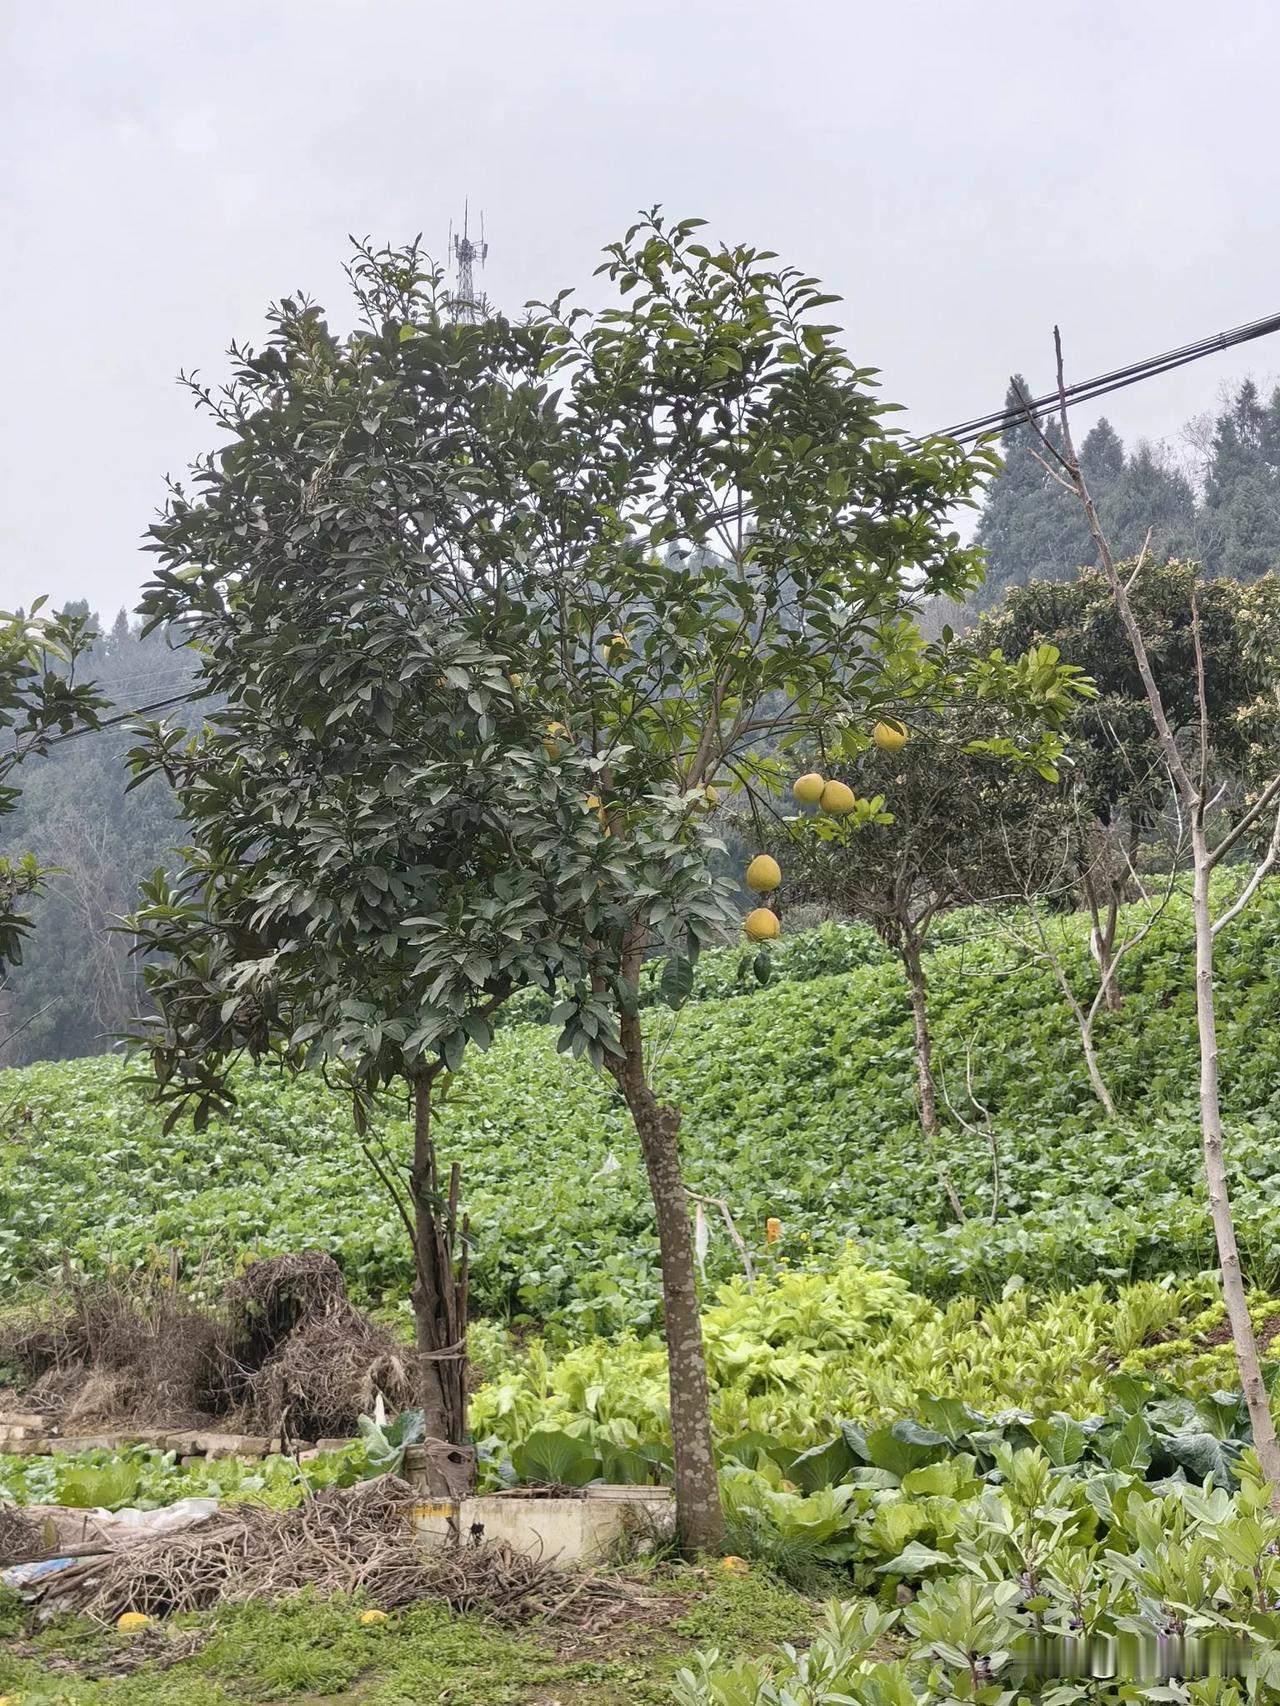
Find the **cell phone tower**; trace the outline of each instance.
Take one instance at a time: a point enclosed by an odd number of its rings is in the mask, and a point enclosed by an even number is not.
[[[464,222],[462,234],[455,234],[450,227],[450,248],[457,265],[457,285],[449,300],[451,316],[455,322],[473,324],[488,313],[487,297],[476,292],[474,278],[476,262],[482,270],[487,257],[488,245],[484,235],[483,213],[480,217],[481,229],[479,243],[469,237],[469,201],[464,206]]]

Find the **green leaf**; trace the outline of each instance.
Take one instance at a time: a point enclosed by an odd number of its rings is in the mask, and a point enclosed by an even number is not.
[[[911,1540],[898,1555],[886,1563],[876,1566],[877,1573],[893,1574],[906,1578],[919,1578],[930,1570],[939,1566],[954,1568],[956,1561],[951,1555],[937,1550],[917,1540]]]
[[[1051,1463],[1056,1467],[1069,1467],[1079,1462],[1088,1446],[1088,1436],[1077,1421],[1061,1413],[1056,1413],[1046,1420],[1031,1424],[1031,1431],[1044,1450]]]
[[[1236,1469],[1242,1447],[1207,1432],[1185,1431],[1156,1436],[1159,1449],[1187,1474],[1188,1478],[1199,1483],[1210,1477],[1215,1485],[1231,1492],[1237,1485]]]
[[[512,1464],[521,1481],[532,1484],[558,1485],[581,1487],[600,1475],[602,1466],[599,1456],[584,1440],[558,1430],[539,1430],[530,1434],[511,1453]]]
[[[1143,1471],[1151,1462],[1153,1440],[1150,1428],[1142,1415],[1136,1414],[1129,1417],[1123,1427],[1106,1437],[1100,1436],[1100,1452],[1108,1466],[1115,1470],[1131,1473]]]
[[[651,1485],[655,1479],[654,1464],[639,1451],[616,1445],[608,1441],[601,1441],[600,1446],[601,1475],[606,1483],[618,1485]]]
[[[944,1436],[911,1420],[903,1420],[870,1431],[865,1438],[871,1464],[901,1477],[913,1470],[947,1455],[951,1445]]]
[[[121,1460],[98,1466],[80,1466],[67,1470],[58,1477],[56,1500],[60,1505],[73,1508],[100,1508],[115,1510],[128,1505],[137,1495],[141,1481],[141,1471],[137,1464]]]
[[[672,1009],[677,1010],[685,1003],[693,989],[695,970],[692,960],[683,956],[674,956],[667,959],[663,969],[660,986],[663,1002]]]
[[[854,1455],[843,1435],[837,1435],[834,1439],[805,1451],[794,1458],[787,1472],[789,1479],[807,1493],[835,1485],[847,1478],[850,1472],[859,1465],[860,1459]]]

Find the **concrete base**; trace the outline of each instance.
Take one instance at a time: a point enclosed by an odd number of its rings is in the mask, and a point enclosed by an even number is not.
[[[455,1502],[424,1502],[414,1508],[414,1522],[423,1545],[435,1549],[496,1542],[564,1568],[601,1563],[673,1538],[675,1527],[675,1503],[670,1489],[604,1485],[585,1487],[579,1495],[539,1497],[518,1491],[472,1497]]]

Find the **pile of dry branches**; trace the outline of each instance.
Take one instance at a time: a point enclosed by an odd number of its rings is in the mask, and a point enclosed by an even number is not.
[[[479,1611],[507,1622],[556,1617],[574,1606],[576,1622],[613,1620],[624,1603],[636,1601],[639,1590],[614,1577],[566,1577],[546,1561],[517,1554],[499,1545],[433,1554],[421,1552],[411,1521],[414,1491],[395,1477],[383,1477],[346,1490],[331,1487],[292,1511],[245,1505],[221,1512],[189,1530],[120,1543],[106,1555],[85,1559],[37,1583],[33,1591],[43,1615],[72,1611],[108,1624],[128,1610],[158,1616],[199,1610],[230,1601],[280,1599],[308,1589],[324,1594],[362,1594],[382,1609],[394,1609],[428,1597],[442,1600],[457,1612]]]
[[[253,1431],[312,1440],[351,1434],[359,1415],[371,1412],[380,1393],[390,1413],[414,1403],[412,1375],[391,1335],[371,1322],[348,1301],[341,1271],[331,1257],[319,1251],[306,1251],[252,1264],[226,1292],[229,1327],[222,1353],[222,1377],[229,1405]]]
[[[339,1265],[324,1252],[309,1250],[252,1264],[228,1287],[219,1309],[199,1309],[179,1291],[177,1270],[88,1282],[67,1272],[61,1306],[11,1320],[0,1331],[0,1355],[23,1370],[26,1401],[64,1427],[126,1422],[199,1428],[221,1419],[245,1431],[304,1440],[353,1436],[359,1415],[372,1411],[379,1393],[391,1413],[416,1401],[411,1374],[397,1341],[350,1304]]]
[[[44,1542],[39,1525],[18,1508],[0,1503],[0,1564],[18,1563],[38,1557],[43,1550]]]
[[[130,1276],[127,1282],[85,1280],[68,1272],[65,1279],[66,1306],[12,1319],[1,1347],[6,1359],[20,1367],[31,1384],[25,1396],[33,1407],[66,1423],[85,1424],[100,1418],[127,1417],[136,1423],[164,1420],[178,1427],[208,1415],[216,1403],[218,1348],[222,1327],[220,1320],[188,1303],[165,1276],[153,1273]]]

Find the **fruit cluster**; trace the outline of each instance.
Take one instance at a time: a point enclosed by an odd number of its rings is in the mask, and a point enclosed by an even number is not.
[[[815,805],[829,817],[845,818],[855,810],[857,802],[853,789],[845,782],[826,778],[816,770],[798,776],[792,787],[793,798],[802,806]],[[768,855],[759,853],[749,864],[745,878],[747,887],[756,893],[764,894],[774,892],[781,884],[781,870],[776,860]],[[749,913],[744,921],[744,931],[751,940],[763,942],[775,939],[780,935],[780,919],[772,907],[760,906]],[[898,723],[877,722],[871,739],[881,750],[893,753],[901,750],[908,738],[906,727]]]

